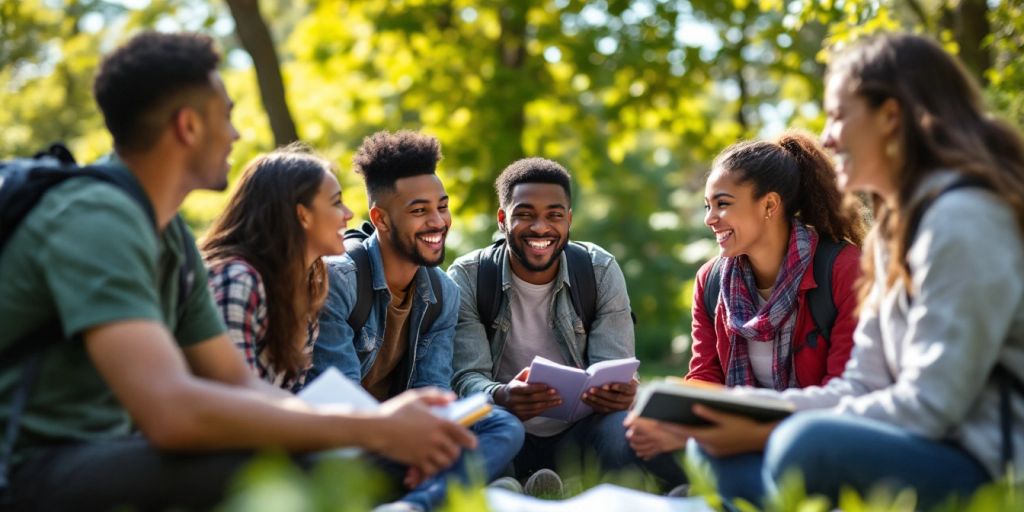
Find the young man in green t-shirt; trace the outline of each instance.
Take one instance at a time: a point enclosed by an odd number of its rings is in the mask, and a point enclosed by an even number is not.
[[[434,390],[407,392],[383,404],[378,411],[358,415],[317,410],[253,376],[228,338],[207,288],[206,274],[193,242],[186,235],[176,211],[192,189],[225,189],[230,149],[238,134],[230,120],[232,104],[216,69],[219,59],[210,39],[204,36],[147,33],[136,37],[104,59],[94,85],[95,96],[115,144],[109,168],[140,188],[150,204],[140,204],[112,185],[84,179],[70,180],[51,189],[14,231],[0,257],[0,354],[7,354],[46,325],[60,324],[64,340],[45,350],[24,411],[13,422],[10,411],[27,358],[0,362],[0,419],[18,427],[4,503],[19,510],[109,509],[122,504],[145,509],[174,507],[208,508],[221,499],[226,482],[254,448],[278,447],[295,452],[354,445],[413,467],[427,477],[454,461],[463,447],[473,447],[476,439],[464,428],[433,416],[427,406],[448,402],[450,395]],[[195,283],[180,290],[179,275],[187,256],[190,251]],[[143,435],[131,436],[133,424]]]

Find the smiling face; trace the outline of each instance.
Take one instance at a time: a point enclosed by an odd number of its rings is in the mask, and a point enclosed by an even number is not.
[[[893,159],[898,155],[886,155],[886,144],[896,144],[899,109],[894,99],[888,99],[875,109],[866,99],[855,92],[846,74],[830,75],[826,85],[824,105],[827,116],[827,120],[823,135],[823,145],[835,154],[839,188],[847,192],[873,192],[885,195],[893,190],[894,174],[898,163]]]
[[[353,217],[353,213],[342,201],[339,183],[333,174],[324,172],[324,177],[316,194],[308,206],[300,204],[296,208],[306,236],[307,252],[312,258],[318,258],[324,256],[342,254],[345,250],[343,236],[348,221]]]
[[[773,207],[768,194],[757,200],[754,196],[755,186],[753,182],[739,183],[735,174],[718,167],[712,172],[707,181],[705,191],[705,223],[714,233],[723,257],[732,257],[747,254],[762,241],[768,231],[766,217]]]
[[[395,180],[395,192],[388,194],[387,205],[373,207],[384,211],[386,217],[384,229],[391,246],[404,258],[418,266],[437,266],[444,261],[446,237],[451,224],[451,216],[448,206],[449,198],[440,179],[434,174],[423,174]]]
[[[563,249],[568,241],[572,215],[568,197],[561,185],[548,183],[521,183],[513,188],[510,203],[498,211],[498,222],[506,236],[511,259],[512,269],[518,277],[528,282],[539,284],[550,282],[558,270],[557,263]]]

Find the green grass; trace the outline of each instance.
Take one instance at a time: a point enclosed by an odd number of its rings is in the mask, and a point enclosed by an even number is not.
[[[389,491],[384,477],[366,464],[356,460],[327,460],[308,473],[303,473],[283,454],[270,454],[258,458],[238,477],[230,495],[218,510],[225,512],[254,512],[287,510],[297,512],[365,512],[385,499]],[[836,508],[848,512],[909,512],[917,510],[917,501],[913,490],[894,491],[879,489],[863,496],[851,490],[844,490],[836,504],[821,496],[807,496],[800,475],[791,475],[780,485],[780,492],[764,507],[764,512],[827,512]],[[949,502],[937,508],[936,512],[961,512],[1024,511],[1024,482],[1014,486],[1004,482],[997,482],[982,488],[969,499]],[[568,496],[579,494],[603,481],[655,492],[654,482],[636,473],[618,474],[601,480],[596,473],[596,464],[586,463],[581,467],[563,471]],[[478,512],[487,510],[482,483],[478,477],[475,483],[467,487],[455,484],[450,486],[448,503],[441,510],[445,512]],[[691,483],[691,492],[705,498],[712,507],[722,510],[722,500],[715,494],[713,476],[705,469],[683,462]],[[763,510],[747,502],[737,501],[732,504],[743,512]]]

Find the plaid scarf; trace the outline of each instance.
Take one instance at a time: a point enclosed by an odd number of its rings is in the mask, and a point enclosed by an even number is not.
[[[726,371],[726,386],[757,386],[748,353],[748,342],[773,342],[773,359],[772,370],[774,389],[783,390],[796,385],[793,375],[791,334],[792,326],[786,326],[795,321],[796,301],[800,284],[805,273],[812,260],[811,249],[817,243],[818,235],[798,220],[793,220],[787,253],[767,302],[758,310],[756,299],[757,289],[751,265],[745,255],[724,259],[721,275],[721,291],[718,308],[724,309],[731,354]]]

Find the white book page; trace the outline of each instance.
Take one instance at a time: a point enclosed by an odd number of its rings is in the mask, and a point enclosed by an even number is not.
[[[485,491],[489,508],[493,512],[575,512],[579,511],[600,512],[640,511],[649,512],[712,512],[713,510],[704,499],[699,497],[671,498],[609,484],[601,484],[579,495],[569,499],[558,501],[543,500],[503,489],[489,488]]]

